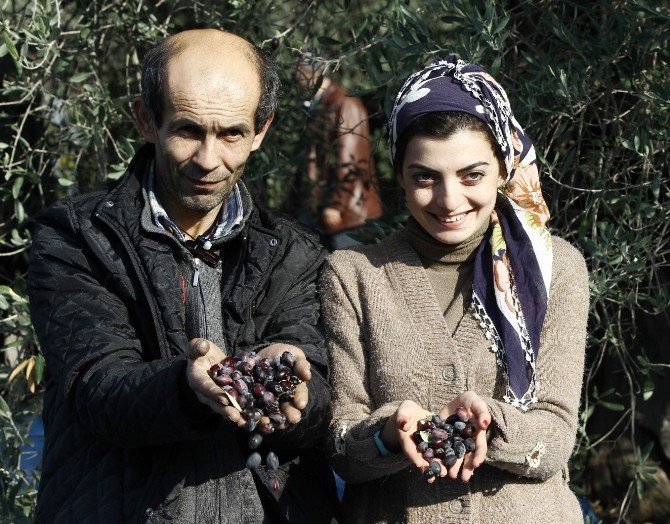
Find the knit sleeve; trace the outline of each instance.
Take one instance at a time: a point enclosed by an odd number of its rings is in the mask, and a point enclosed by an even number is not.
[[[531,478],[545,480],[566,468],[574,445],[578,419],[578,413],[583,375],[584,355],[589,301],[588,274],[584,259],[578,251],[561,239],[554,239],[554,274],[550,292],[547,313],[541,336],[537,365],[537,373],[540,383],[537,403],[531,405],[526,413],[499,400],[485,398],[493,419],[487,459],[491,465]]]
[[[331,371],[333,418],[329,431],[329,452],[333,468],[346,482],[357,483],[369,481],[395,473],[409,466],[409,461],[401,452],[383,458],[374,440],[374,433],[383,426],[387,418],[395,413],[399,402],[388,403],[380,406],[375,406],[369,391],[366,344],[361,328],[360,308],[356,309],[354,296],[356,285],[347,290],[332,264],[328,264],[321,277],[322,320],[328,349]]]

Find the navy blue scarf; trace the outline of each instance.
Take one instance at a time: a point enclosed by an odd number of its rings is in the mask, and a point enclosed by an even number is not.
[[[534,145],[513,116],[505,90],[480,66],[466,63],[453,55],[434,62],[409,78],[398,93],[388,125],[388,137],[392,162],[395,162],[397,140],[415,119],[428,113],[456,111],[468,113],[485,122],[502,151],[507,175],[505,185],[500,189],[495,209],[491,217],[492,229],[477,251],[473,279],[473,311],[507,379],[505,401],[523,410],[536,401],[540,383],[536,380],[536,365],[550,286],[552,260],[551,237],[545,226],[549,213],[541,192]]]

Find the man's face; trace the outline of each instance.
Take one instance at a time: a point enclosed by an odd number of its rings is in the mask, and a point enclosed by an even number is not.
[[[226,201],[243,172],[245,163],[251,152],[259,147],[265,133],[265,129],[257,135],[254,130],[254,118],[260,95],[259,79],[252,64],[231,72],[213,64],[177,56],[169,65],[165,105],[161,124],[148,139],[155,144],[155,182],[160,200],[172,218],[204,216],[218,209]]]

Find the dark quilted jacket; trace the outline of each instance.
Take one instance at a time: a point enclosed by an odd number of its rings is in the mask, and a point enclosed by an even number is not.
[[[244,451],[223,454],[216,450],[246,449],[243,436],[198,401],[185,382],[185,315],[176,249],[140,228],[139,219],[143,203],[140,180],[154,149],[146,145],[136,156],[121,182],[108,193],[98,192],[60,201],[49,208],[39,219],[31,255],[29,289],[32,318],[47,362],[44,413],[46,440],[36,516],[36,522],[135,522],[173,520],[181,522],[220,521],[220,517],[170,515],[169,500],[180,495],[177,487],[186,467],[205,480],[243,469]],[[319,309],[315,281],[325,255],[315,239],[290,221],[254,207],[243,232],[223,246],[223,332],[234,353],[281,341],[302,347],[312,364],[313,378],[309,383],[310,401],[300,423],[274,436],[272,446],[283,460],[281,497],[273,498],[256,478],[265,506],[284,516],[269,521],[329,522],[333,488],[327,468],[315,449],[330,417],[324,342],[318,326]]]

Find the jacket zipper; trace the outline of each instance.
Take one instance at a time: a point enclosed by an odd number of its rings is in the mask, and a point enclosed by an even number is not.
[[[202,338],[209,339],[208,334],[206,316],[205,304],[203,291],[200,285],[200,259],[193,257],[191,259],[193,270],[191,281],[192,287],[197,288],[198,298],[199,333]]]

